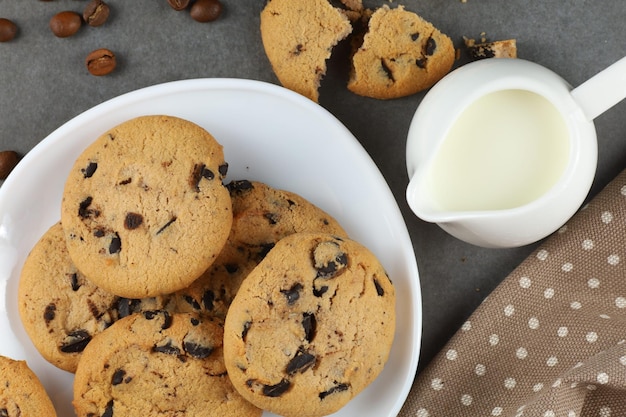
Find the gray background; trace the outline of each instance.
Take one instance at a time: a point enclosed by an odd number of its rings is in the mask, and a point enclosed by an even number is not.
[[[197,23],[185,12],[176,12],[163,0],[108,0],[112,10],[109,22],[98,28],[84,26],[75,37],[63,39],[54,37],[47,26],[50,17],[62,10],[82,10],[87,1],[73,0],[0,0],[0,16],[12,19],[21,29],[15,41],[0,44],[0,150],[15,150],[23,155],[63,123],[95,105],[121,94],[158,83],[189,78],[224,77],[246,78],[277,83],[263,50],[259,29],[259,15],[265,0],[223,0],[225,10],[220,20],[210,23]],[[355,135],[377,164],[393,191],[405,217],[413,242],[418,263],[423,295],[423,339],[420,368],[426,365],[477,306],[534,247],[502,250],[478,248],[454,239],[435,226],[423,222],[412,215],[404,199],[407,178],[404,154],[408,125],[424,93],[389,101],[380,101],[354,95],[345,88],[347,78],[346,45],[340,47],[329,63],[329,70],[320,91],[320,104],[332,113]],[[405,0],[392,2],[367,0],[366,5],[401,4],[421,15],[451,37],[457,47],[462,47],[462,37],[479,38],[484,31],[489,40],[517,38],[519,56],[539,63],[555,71],[576,86],[626,54],[626,3],[621,0],[466,0]],[[621,103],[595,120],[599,141],[599,164],[596,179],[590,195],[594,195],[624,168],[626,152],[626,103]],[[118,68],[113,74],[103,77],[90,76],[83,65],[89,51],[103,47],[113,50],[118,55]]]

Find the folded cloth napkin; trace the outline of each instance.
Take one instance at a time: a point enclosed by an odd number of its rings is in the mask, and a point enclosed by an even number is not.
[[[626,171],[624,171],[584,207],[564,226],[547,239],[495,289],[461,327],[437,356],[418,375],[407,400],[399,415],[403,417],[441,417],[472,416],[607,417],[626,416]]]

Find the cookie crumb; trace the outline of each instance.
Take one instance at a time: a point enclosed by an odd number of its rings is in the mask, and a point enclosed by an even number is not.
[[[464,37],[464,43],[471,58],[475,60],[489,58],[517,58],[517,50],[516,39],[508,39],[488,42],[485,37],[483,32],[481,35],[481,39],[479,43],[474,39]]]

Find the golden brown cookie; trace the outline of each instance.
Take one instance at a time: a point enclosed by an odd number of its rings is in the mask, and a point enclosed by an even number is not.
[[[243,282],[229,309],[225,323],[224,352],[226,366],[234,386],[244,397],[257,406],[282,416],[293,417],[318,417],[337,411],[375,379],[387,361],[395,331],[395,290],[383,268],[372,253],[355,241],[321,233],[296,233],[282,239],[276,245]]]
[[[222,147],[209,132],[192,122],[171,116],[143,116],[125,122],[111,129],[95,140],[77,159],[68,176],[63,195],[61,217],[70,256],[78,269],[97,285],[108,292],[127,298],[144,298],[173,292],[189,285],[212,264],[228,237],[232,221],[230,196],[221,182],[227,170]]]
[[[380,99],[390,99],[410,95],[429,88],[449,72],[455,60],[455,50],[451,39],[415,13],[405,10],[403,6],[392,9],[385,5],[372,12],[361,46],[354,53],[352,59],[352,67],[348,84],[348,89],[359,95]]]
[[[230,235],[222,251],[212,266],[197,280],[189,287],[179,291],[175,295],[178,311],[198,312],[212,314],[225,318],[229,306],[239,287],[247,275],[264,257],[267,253],[280,239],[293,233],[309,231],[323,232],[340,236],[348,235],[333,217],[299,195],[285,190],[279,190],[257,181],[238,180],[230,182],[227,186],[231,196],[233,207],[233,224]]]
[[[68,255],[61,223],[55,223],[39,240],[28,255],[21,273],[18,289],[18,309],[23,326],[35,347],[46,360],[63,370],[75,372],[78,361],[83,350],[93,337],[108,327],[115,321],[135,312],[150,309],[164,308],[168,302],[166,297],[158,297],[143,299],[125,299],[106,292],[92,284],[75,266]]]
[[[189,314],[171,314],[161,310],[135,314],[118,321],[105,331],[96,336],[86,349],[79,363],[74,382],[74,406],[78,417],[106,416],[111,417],[158,417],[162,416],[193,417],[260,417],[263,411],[248,403],[234,390],[224,366],[222,343],[223,323],[218,319]]]
[[[319,97],[318,88],[327,68],[326,61],[330,56],[332,48],[351,33],[352,27],[349,20],[342,11],[332,6],[328,0],[269,0],[262,12],[260,27],[263,45],[267,56],[278,79],[283,86],[299,93],[317,102]]]
[[[4,356],[0,356],[0,416],[13,417],[17,417],[22,416],[27,417],[31,416],[54,417],[57,415],[53,405],[41,382],[25,361],[18,361]]]

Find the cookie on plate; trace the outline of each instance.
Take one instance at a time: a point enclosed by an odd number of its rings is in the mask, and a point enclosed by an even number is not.
[[[227,369],[235,387],[244,397],[257,406],[283,416],[314,417],[326,415],[337,411],[375,379],[387,361],[395,331],[395,291],[381,264],[371,252],[355,241],[321,233],[297,233],[281,239],[264,259],[244,280],[228,311],[224,335],[224,353]]]
[[[213,314],[223,318],[241,283],[247,275],[264,257],[271,248],[283,237],[299,232],[323,232],[340,236],[348,236],[340,224],[330,215],[298,194],[284,190],[280,190],[258,181],[239,180],[230,182],[227,186],[231,196],[233,212],[233,223],[229,238],[214,264],[198,279],[188,287],[175,294],[177,308],[181,311],[199,312]]]
[[[125,122],[104,133],[79,156],[71,170],[64,189],[61,216],[69,253],[77,268],[98,286],[111,293],[128,298],[141,298],[174,292],[189,285],[212,264],[228,237],[232,221],[230,196],[221,182],[227,170],[222,147],[209,132],[192,122],[171,116],[143,116]]]
[[[73,404],[78,417],[106,416],[149,417],[165,416],[192,417],[214,416],[259,417],[263,412],[246,401],[234,390],[224,366],[222,343],[223,322],[218,319],[184,313],[170,315],[166,310],[156,310],[132,315],[116,322],[104,332],[95,337],[85,350],[75,375]]]
[[[330,57],[332,48],[352,32],[351,23],[344,12],[332,6],[328,0],[269,0],[261,13],[260,20],[260,28],[262,40],[266,54],[278,79],[283,86],[299,93],[316,102],[319,98],[319,88],[321,79],[325,75],[327,67],[326,60]]]
[[[353,52],[351,73],[348,82],[348,90],[360,95],[380,99],[390,99],[410,95],[431,87],[450,71],[455,59],[455,50],[451,39],[418,15],[406,10],[402,6],[392,9],[385,5],[373,11],[369,18],[367,31],[364,35],[362,44]]]
[[[75,372],[78,361],[83,350],[93,337],[111,325],[114,321],[138,311],[166,307],[167,297],[158,297],[143,299],[124,299],[107,292],[95,286],[75,267],[68,254],[62,227],[59,222],[48,229],[35,245],[29,254],[22,270],[18,287],[18,309],[23,326],[35,347],[46,360],[63,370]]]
[[[16,360],[0,355],[0,416],[14,417],[21,416],[35,416],[56,417],[56,413],[53,404],[40,380],[28,366],[25,361]]]

